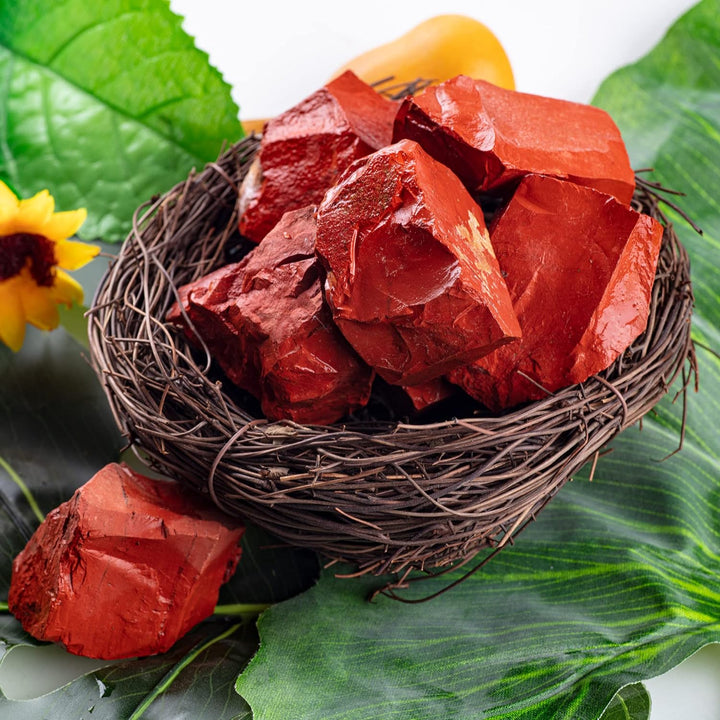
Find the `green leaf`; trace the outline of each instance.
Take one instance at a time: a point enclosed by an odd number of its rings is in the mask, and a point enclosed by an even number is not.
[[[650,698],[644,686],[640,683],[636,683],[622,688],[615,696],[599,720],[648,720],[650,713]]]
[[[658,461],[677,439],[656,423],[646,422],[642,432],[632,428],[615,445],[614,451],[598,468],[592,484],[579,479],[564,489],[513,547],[502,552],[480,573],[425,605],[405,605],[382,597],[372,604],[365,599],[378,582],[368,579],[353,583],[325,573],[317,586],[301,596],[272,608],[260,620],[261,649],[237,684],[258,720],[274,720],[288,717],[356,720],[384,716],[415,719],[483,717],[522,720],[598,718],[619,687],[665,672],[706,643],[720,639],[720,599],[716,579],[720,571],[718,460],[691,444],[664,464]],[[424,596],[447,585],[453,576],[421,582],[411,596]],[[720,367],[715,363],[710,392],[720,393]],[[691,422],[702,418],[694,413],[701,400],[693,397]]]
[[[695,333],[703,341],[717,350],[720,346],[720,288],[717,271],[720,248],[720,195],[717,191],[720,162],[720,62],[720,0],[704,0],[684,16],[668,33],[664,40],[644,59],[615,73],[602,84],[593,102],[609,111],[617,122],[627,144],[634,167],[653,167],[652,179],[665,186],[685,193],[685,197],[676,199],[685,211],[704,231],[704,243],[697,242],[694,231],[675,213],[669,211],[685,244],[693,248],[693,284],[696,298]]]
[[[307,589],[317,580],[319,573],[318,556],[313,552],[290,547],[279,544],[278,540],[254,526],[248,526],[243,537],[241,561],[231,581],[221,589],[218,605],[224,605],[280,602],[294,596]]]
[[[678,447],[682,408],[666,399],[642,426],[625,431],[613,444],[613,452],[600,461],[591,484],[585,472],[559,494],[518,541],[466,582],[426,604],[404,605],[382,597],[372,604],[365,599],[378,581],[337,579],[325,571],[316,588],[270,610],[259,621],[261,648],[237,682],[238,691],[249,701],[256,719],[368,720],[377,717],[424,719],[481,717],[496,720],[547,720],[608,717],[647,717],[647,696],[636,683],[669,670],[705,644],[720,640],[720,483],[720,360],[698,347],[701,392],[688,398],[687,433],[682,452],[660,461]],[[669,210],[690,253],[697,303],[695,334],[715,349],[720,348],[720,307],[717,268],[720,264],[720,94],[720,1],[705,0],[678,21],[665,40],[647,58],[609,78],[596,98],[618,120],[636,166],[655,166],[654,180],[689,193],[680,203],[706,230],[699,238],[676,213]],[[457,575],[425,581],[405,592],[409,598],[427,595],[443,587]]]
[[[165,0],[106,0],[100,3],[83,0],[2,0],[0,8],[0,175],[26,197],[47,186],[63,210],[86,205],[90,214],[80,233],[86,238],[102,237],[112,242],[124,238],[130,229],[132,214],[141,203],[185,178],[190,170],[216,158],[223,144],[233,142],[243,135],[237,109],[230,96],[230,88],[181,28],[181,19],[172,13]]]
[[[116,664],[85,675],[55,691],[32,700],[9,700],[0,696],[0,707],[4,717],[11,717],[15,720],[37,720],[41,718],[71,718],[79,720],[183,720],[252,720],[249,708],[233,689],[234,680],[256,648],[256,636],[253,627],[218,623],[206,623],[193,630],[164,655]]]

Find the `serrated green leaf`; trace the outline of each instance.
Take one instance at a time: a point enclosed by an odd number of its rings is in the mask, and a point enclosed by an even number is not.
[[[613,443],[613,452],[599,462],[592,484],[585,473],[561,491],[533,526],[478,574],[426,605],[401,605],[382,598],[370,605],[365,599],[375,582],[338,580],[327,571],[311,591],[272,609],[260,619],[261,648],[237,684],[258,720],[294,718],[326,720],[368,720],[379,717],[423,719],[479,717],[496,720],[591,720],[606,712],[612,717],[647,717],[646,695],[637,682],[667,671],[703,645],[720,639],[720,434],[720,360],[699,347],[701,392],[688,398],[687,433],[682,451],[661,463],[680,443],[681,408],[666,399],[642,427],[628,430]],[[681,205],[704,227],[701,239],[671,210],[691,257],[697,303],[696,334],[717,350],[720,346],[720,244],[720,108],[717,89],[720,85],[720,1],[704,0],[674,26],[664,41],[646,58],[608,79],[596,98],[618,120],[636,165],[656,167],[653,179],[688,192]],[[405,593],[410,597],[430,594],[457,576],[423,582]]]
[[[83,0],[0,0],[0,175],[26,197],[47,186],[63,210],[85,205],[90,213],[80,235],[117,242],[128,234],[134,209],[154,194],[166,191],[191,171],[216,158],[223,144],[232,143],[243,135],[228,85],[181,28],[181,19],[170,12],[166,0],[105,0],[96,3]]]

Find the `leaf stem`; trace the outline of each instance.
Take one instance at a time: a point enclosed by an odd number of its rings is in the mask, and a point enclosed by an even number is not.
[[[259,603],[257,604],[235,604],[217,605],[214,610],[214,615],[220,615],[245,616],[250,615],[255,616],[259,614],[270,607],[272,605],[265,603]]]
[[[8,474],[13,482],[18,486],[36,517],[41,524],[44,520],[45,516],[39,507],[31,492],[27,486],[17,473],[7,462],[1,455],[0,458],[0,465]]]
[[[224,632],[192,650],[156,685],[141,704],[135,710],[128,720],[139,720],[153,701],[166,691],[171,684],[177,679],[178,675],[200,655],[204,651],[216,643],[228,637],[237,631],[243,625],[239,623],[231,626]]]
[[[9,606],[7,602],[0,602],[0,612],[8,612],[9,610]]]

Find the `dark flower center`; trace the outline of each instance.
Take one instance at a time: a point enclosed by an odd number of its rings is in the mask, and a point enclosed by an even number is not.
[[[19,274],[29,259],[30,262],[30,272],[36,283],[40,286],[52,286],[54,278],[53,267],[56,263],[53,243],[43,236],[29,233],[17,233],[0,237],[0,281],[6,280]]]

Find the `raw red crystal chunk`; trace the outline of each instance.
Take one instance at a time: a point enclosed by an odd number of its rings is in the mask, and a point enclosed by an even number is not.
[[[193,626],[214,612],[220,586],[232,576],[240,556],[239,542],[244,529],[200,497],[172,482],[147,478],[122,465],[110,464],[102,469],[67,501],[49,514],[14,562],[8,604],[26,631],[38,639],[62,643],[72,653],[102,659],[126,658],[164,652]]]
[[[280,219],[284,212],[320,202],[327,188],[333,185],[343,170],[355,160],[391,142],[393,122],[398,104],[383,97],[351,72],[347,71],[291,109],[269,121],[265,127],[257,160],[253,164],[241,188],[239,232],[259,243]]]
[[[354,163],[335,187],[328,191],[318,211],[317,249],[327,268],[326,293],[337,325],[353,347],[389,383],[416,386],[483,355],[519,336],[520,330],[489,239],[482,212],[453,173],[432,159],[415,142],[401,141]]]
[[[356,354],[334,325],[321,289],[321,265],[315,253],[316,224],[313,206],[287,213],[269,235],[240,262],[222,268],[180,290],[181,304],[195,329],[185,328],[190,341],[198,342],[197,333],[232,382],[259,397],[264,415],[273,420],[284,418],[307,424],[329,424],[368,402],[373,376],[372,371]],[[185,323],[178,305],[168,314],[168,322]]]
[[[448,166],[460,177],[471,192],[491,190],[514,184],[525,174],[535,173],[548,175],[600,190],[627,204],[632,199],[635,183],[627,152],[618,128],[607,113],[596,107],[503,89],[484,81],[459,76],[403,101],[395,122],[394,139],[409,138],[418,142],[435,158]]]
[[[529,400],[539,399],[556,390],[582,381],[608,367],[646,327],[652,288],[663,229],[658,222],[595,190],[551,178],[531,175],[522,181],[507,207],[491,226],[491,238],[522,328],[522,339],[449,374],[449,378],[494,411]]]
[[[457,392],[457,389],[442,377],[438,377],[418,385],[404,386],[403,389],[412,403],[413,408],[417,411],[421,411],[437,403],[447,399]]]

